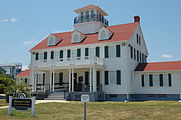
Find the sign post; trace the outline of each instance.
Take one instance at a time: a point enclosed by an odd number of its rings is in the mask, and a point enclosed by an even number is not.
[[[20,93],[18,96],[18,98],[14,98],[11,96],[9,96],[9,103],[8,114],[11,115],[12,113],[12,108],[15,108],[15,110],[22,111],[26,111],[27,109],[31,109],[32,115],[34,118],[35,114],[35,97],[30,98],[26,98],[26,95],[24,93]]]
[[[84,102],[84,120],[86,120],[86,103],[89,102],[90,96],[88,95],[82,95],[81,97],[81,101]]]

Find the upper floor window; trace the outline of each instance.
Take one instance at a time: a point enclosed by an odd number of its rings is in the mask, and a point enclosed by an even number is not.
[[[105,46],[105,58],[108,58],[109,56],[109,52],[108,54],[109,50],[109,47],[107,46]]]
[[[35,53],[35,60],[39,60],[39,53]]]
[[[96,57],[100,57],[100,50],[99,49],[101,48],[97,47],[96,48]]]
[[[120,45],[116,45],[116,57],[121,57],[121,49]]]
[[[136,36],[136,40],[138,44],[139,42],[139,36],[137,32]]]
[[[137,49],[137,62],[139,62],[139,51]]]
[[[85,48],[85,56],[89,56],[89,48]]]
[[[47,52],[44,52],[44,58],[46,61],[47,57]]]
[[[134,47],[134,60],[136,60],[136,49]]]
[[[51,59],[54,59],[54,51],[51,51]]]
[[[67,58],[70,58],[71,54],[71,50],[67,50]]]
[[[60,50],[60,58],[63,58],[63,50]]]
[[[132,59],[133,57],[133,48],[134,47],[130,46],[130,55]]]
[[[81,57],[81,49],[77,49],[77,57]]]

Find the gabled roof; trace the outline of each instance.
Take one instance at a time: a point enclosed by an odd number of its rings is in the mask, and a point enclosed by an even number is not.
[[[137,69],[136,67],[135,71],[170,71],[181,70],[181,61],[172,61],[170,62],[160,62],[146,63],[142,63],[138,64]]]
[[[79,12],[89,9],[93,8],[97,10],[103,14],[101,15],[107,16],[108,14],[103,10],[99,7],[95,5],[90,5],[83,7],[75,10],[75,12],[79,13]]]
[[[55,46],[47,46],[47,43],[48,39],[46,38],[30,50],[32,50],[45,49],[59,47],[72,46],[79,45],[92,44],[101,43],[117,41],[125,41],[129,40],[133,33],[137,25],[138,24],[139,24],[138,22],[134,22],[134,23],[123,24],[111,26],[107,26],[106,28],[107,28],[113,32],[114,34],[109,40],[105,40],[99,41],[98,38],[98,33],[92,34],[86,34],[86,37],[84,41],[80,43],[72,43],[71,40],[71,36],[74,31],[59,33],[52,34],[55,35],[58,37],[62,38],[62,41]]]
[[[16,75],[17,76],[30,76],[30,70],[28,69],[29,70],[25,70]]]

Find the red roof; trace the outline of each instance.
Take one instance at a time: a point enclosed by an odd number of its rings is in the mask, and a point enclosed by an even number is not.
[[[37,45],[30,50],[32,50],[45,49],[58,47],[73,46],[77,45],[92,44],[108,42],[119,41],[124,41],[129,40],[132,35],[133,31],[134,33],[135,27],[136,27],[138,23],[139,24],[138,22],[134,22],[134,23],[123,24],[111,26],[106,27],[114,33],[112,37],[108,40],[103,40],[99,41],[98,38],[98,33],[92,34],[86,34],[86,38],[83,42],[79,43],[71,43],[71,36],[74,31],[59,33],[52,34],[55,35],[60,38],[63,39],[60,43],[57,44],[59,45],[53,46],[47,46],[47,44],[48,38],[46,38]]]
[[[142,63],[138,64],[137,69],[136,67],[135,71],[162,71],[177,70],[181,70],[181,61],[173,61],[169,62],[160,62],[146,63]]]
[[[30,76],[30,70],[25,70],[20,73],[15,76]]]

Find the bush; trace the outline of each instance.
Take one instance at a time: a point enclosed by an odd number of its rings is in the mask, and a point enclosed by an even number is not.
[[[27,96],[25,97],[31,97],[31,90],[28,86],[24,85],[20,85],[22,84],[18,85],[14,85],[10,86],[9,87],[5,89],[6,99],[7,102],[9,102],[9,95],[12,94],[13,94],[13,97],[19,97],[17,96],[21,93],[23,93]]]

